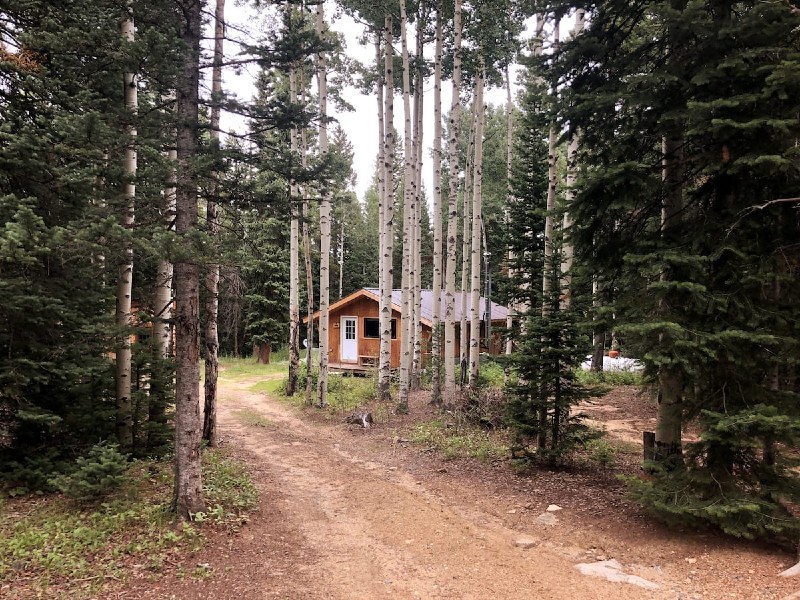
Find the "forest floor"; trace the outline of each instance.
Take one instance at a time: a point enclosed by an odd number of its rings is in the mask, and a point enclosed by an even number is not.
[[[259,506],[239,533],[212,533],[204,547],[171,571],[130,581],[103,596],[109,598],[242,599],[518,599],[699,599],[704,598],[777,599],[800,598],[800,580],[776,577],[793,563],[792,557],[778,550],[708,532],[670,529],[655,522],[627,498],[617,474],[637,472],[641,431],[652,426],[653,404],[633,387],[620,387],[586,407],[593,421],[604,424],[613,450],[606,462],[585,458],[562,470],[516,471],[507,457],[457,458],[416,440],[427,425],[443,420],[442,413],[429,406],[426,393],[412,395],[410,416],[396,416],[384,408],[371,429],[345,424],[344,417],[311,408],[302,409],[252,388],[260,379],[223,380],[220,389],[219,420],[223,447],[248,464],[261,496]],[[618,560],[625,571],[659,586],[653,590],[580,574],[575,565],[608,559]],[[184,575],[201,564],[203,577]],[[552,503],[563,509],[546,513]]]

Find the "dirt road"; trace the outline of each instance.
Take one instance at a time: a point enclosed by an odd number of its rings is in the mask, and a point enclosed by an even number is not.
[[[795,590],[791,583],[775,578],[781,556],[768,553],[759,557],[758,570],[724,573],[725,566],[739,561],[739,549],[722,550],[709,561],[702,542],[683,547],[674,541],[653,548],[646,538],[638,548],[635,531],[627,540],[610,541],[605,533],[564,510],[553,514],[559,523],[549,526],[536,521],[547,505],[547,498],[536,498],[528,488],[515,495],[501,495],[473,478],[462,478],[440,462],[414,463],[418,451],[369,432],[336,424],[305,422],[299,412],[262,394],[249,391],[253,382],[222,382],[219,417],[223,443],[249,462],[262,495],[261,508],[239,534],[212,542],[196,558],[197,564],[208,568],[212,578],[178,577],[136,593],[136,597],[255,599],[267,598],[328,599],[572,599],[783,598]],[[580,574],[575,564],[617,557],[628,574],[639,576],[659,586],[655,591]],[[523,537],[531,547],[520,547]]]

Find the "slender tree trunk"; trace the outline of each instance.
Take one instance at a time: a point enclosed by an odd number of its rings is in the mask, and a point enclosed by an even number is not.
[[[289,188],[290,202],[290,273],[289,282],[290,286],[289,303],[289,354],[288,377],[286,388],[286,396],[292,396],[296,393],[298,384],[300,353],[299,333],[300,329],[299,283],[299,218],[298,211],[299,193],[296,178],[292,175]],[[290,104],[297,105],[297,67],[293,62],[289,67]],[[293,125],[290,130],[290,150],[292,158],[292,168],[296,165],[298,153],[298,128]],[[294,25],[294,7],[291,3],[286,5],[286,16],[289,29],[293,31]]]
[[[130,243],[126,241],[122,253],[122,259],[118,265],[116,293],[116,323],[118,331],[118,340],[116,350],[116,434],[122,452],[133,452],[133,420],[131,402],[131,364],[132,360],[131,341],[132,318],[131,311],[133,269],[133,250]],[[122,227],[130,231],[134,225],[135,180],[137,172],[136,138],[137,132],[135,123],[138,106],[137,82],[135,73],[127,72],[124,76],[124,101],[129,122],[126,128],[127,141],[125,146],[123,167],[126,180],[124,186],[125,202],[121,219]],[[131,44],[134,40],[135,33],[132,8],[128,6],[128,17],[122,22],[121,32],[124,39]]]
[[[376,83],[376,90],[378,125],[377,189],[379,201],[379,210],[378,221],[379,233],[378,286],[381,290],[384,285],[384,257],[386,243],[385,236],[385,205],[387,196],[386,181],[386,172],[384,162],[385,123],[384,108],[384,91],[385,85],[383,73],[383,52],[381,35],[376,33],[375,45],[376,59],[375,70],[379,73]]]
[[[183,257],[175,266],[176,300],[176,398],[175,421],[175,486],[173,507],[179,519],[184,520],[205,509],[202,493],[200,453],[201,427],[199,411],[200,357],[199,333],[200,329],[199,308],[199,291],[200,277],[199,266]],[[186,48],[177,90],[177,152],[176,233],[179,240],[185,240],[185,246],[190,246],[198,230],[198,203],[195,159],[197,154],[199,122],[198,99],[202,2],[198,0],[178,0],[183,17],[180,21],[179,35]]]
[[[331,224],[331,203],[329,190],[323,189],[320,207],[320,299],[319,303],[320,319],[319,331],[320,343],[319,370],[317,393],[317,402],[320,407],[327,406],[329,335],[329,299]],[[327,58],[324,51],[317,54],[317,68],[319,115],[320,120],[319,129],[319,151],[322,157],[328,154],[327,95]],[[326,35],[324,19],[324,6],[321,2],[317,4],[316,21],[317,35],[321,38]]]
[[[290,305],[289,315],[290,319],[289,342],[289,371],[286,392],[287,396],[293,396],[297,391],[300,354],[299,343],[300,316],[299,295],[299,228],[298,207],[299,195],[297,183],[292,181],[290,188],[290,209],[291,213],[290,232]],[[290,142],[293,156],[297,156],[298,136],[296,128],[292,128]],[[296,102],[296,94],[294,69],[291,70],[290,79],[294,97],[292,102]]]
[[[461,62],[462,51],[461,46],[462,31],[461,14],[461,0],[455,0],[453,25],[454,29],[452,100],[449,118],[449,159],[448,163],[449,175],[446,280],[445,309],[445,390],[449,403],[455,392],[455,366],[454,362],[455,330],[455,284],[456,260],[457,216],[458,173],[458,150],[457,145],[460,108]]]
[[[506,88],[507,135],[506,140],[506,175],[507,189],[506,193],[507,199],[506,205],[509,206],[512,200],[512,188],[511,183],[512,179],[513,153],[513,105],[511,89],[510,72],[507,64],[504,72]],[[511,333],[514,325],[514,317],[518,314],[517,309],[516,302],[509,302],[506,323],[506,330],[505,355],[511,355],[513,351],[513,337]],[[513,251],[509,248],[506,258],[510,277],[510,272],[515,259]],[[506,209],[505,216],[505,222],[507,230],[510,224],[508,219],[510,219],[508,209]]]
[[[472,198],[474,193],[475,135],[477,126],[476,79],[474,86],[473,84],[472,102],[465,169],[464,187],[462,202],[462,223],[461,250],[460,317],[460,385],[467,383],[468,375],[469,340],[469,313],[470,301],[468,292],[470,284],[470,258],[472,219]]]
[[[412,150],[412,122],[410,102],[410,69],[407,38],[407,17],[405,0],[400,0],[400,20],[401,38],[404,123],[404,160],[403,245],[401,297],[401,356],[399,378],[399,399],[396,411],[400,413],[408,413],[408,396],[410,385],[410,372],[412,360],[413,333],[414,329],[410,288],[413,284],[412,248],[413,240],[411,231],[414,211],[414,177],[415,161]]]
[[[590,369],[595,372],[603,372],[603,364],[605,340],[605,329],[599,324],[600,320],[599,311],[602,305],[601,290],[601,286],[598,276],[594,276],[592,283],[592,298],[594,327],[593,340],[593,351]]]
[[[656,428],[656,459],[661,460],[679,460],[682,454],[683,381],[678,369],[668,365],[661,365],[658,374],[659,389],[658,394],[658,406]],[[662,210],[662,236],[668,240],[672,236],[672,232],[681,227],[681,212],[683,208],[683,194],[681,173],[683,160],[683,137],[678,132],[664,137],[662,149],[662,178],[665,189],[665,198]],[[662,298],[659,307],[659,312],[663,318],[668,319],[672,311],[668,298]],[[665,269],[661,277],[662,281],[669,281],[670,275]]]
[[[441,323],[442,265],[442,203],[441,176],[442,150],[441,103],[443,36],[442,0],[436,0],[436,32],[434,66],[434,124],[433,157],[433,203],[434,233],[432,289],[433,305],[431,349],[432,393],[432,403],[442,405],[441,382]]]
[[[154,353],[163,361],[173,354],[173,340],[171,323],[173,315],[173,264],[167,259],[162,257],[158,260],[153,302],[154,308],[153,335]],[[150,455],[160,453],[169,443],[166,408],[168,401],[167,396],[167,375],[162,361],[157,361],[150,382],[148,409],[147,450]],[[168,186],[164,189],[162,214],[168,231],[174,231],[176,185],[175,181],[177,154],[175,146],[175,131],[171,126],[170,131],[171,140],[167,153],[169,166]]]
[[[218,334],[219,285],[220,267],[218,263],[210,263],[207,268],[206,279],[207,297],[205,305],[206,318],[205,341],[205,379],[204,388],[205,396],[203,438],[212,447],[217,446],[217,436],[216,417],[219,343]],[[213,148],[219,152],[220,140],[220,111],[222,88],[222,64],[224,55],[223,48],[225,32],[225,0],[216,0],[215,23],[215,41],[212,74],[212,102],[210,120],[210,134]],[[211,175],[207,205],[207,231],[210,238],[215,239],[219,237],[219,207],[217,201],[219,172],[215,170]]]
[[[555,124],[551,124],[548,139],[548,181],[544,243],[543,295],[544,301],[542,308],[542,313],[545,317],[549,311],[548,299],[553,290],[551,282],[555,279],[553,274],[554,266],[553,260],[554,248],[553,238],[554,232],[554,218],[556,198],[557,178],[557,160],[558,156],[557,141],[557,133]],[[557,18],[554,24],[553,40],[553,51],[556,52],[559,45],[560,23]],[[557,90],[552,89],[553,96],[557,95]]]
[[[415,170],[415,208],[413,221],[414,241],[413,254],[414,258],[413,315],[414,332],[413,339],[413,354],[411,374],[411,390],[417,390],[421,389],[422,347],[421,300],[422,262],[421,248],[422,238],[420,219],[424,198],[422,192],[422,173],[423,159],[422,155],[423,137],[423,124],[424,78],[421,63],[418,59],[415,74],[415,86],[414,91],[415,107],[414,111],[415,119],[414,144]],[[422,6],[419,4],[416,31],[416,57],[423,57],[424,47],[423,33],[425,28],[422,18]]]
[[[475,156],[474,161],[471,251],[471,286],[470,327],[469,384],[474,390],[477,386],[480,358],[480,331],[481,261],[482,197],[483,136],[485,116],[484,103],[485,66],[481,55],[478,77],[476,83],[476,94],[474,100],[476,107]]]
[[[313,379],[312,375],[313,367],[312,361],[314,333],[314,322],[313,318],[314,308],[314,293],[312,264],[311,243],[309,227],[309,208],[307,187],[304,185],[301,189],[302,199],[302,212],[303,222],[302,229],[304,252],[304,261],[306,280],[307,310],[307,325],[306,336],[307,340],[306,367],[305,404],[310,407],[313,402]],[[303,127],[300,132],[301,154],[301,162],[303,170],[307,170],[308,154],[307,130]],[[306,106],[305,86],[302,67],[300,71],[301,81],[301,103]]]
[[[567,205],[563,215],[562,234],[561,290],[560,303],[561,311],[570,311],[572,296],[572,270],[574,255],[574,247],[571,239],[573,222],[570,210],[577,197],[577,181],[579,168],[578,159],[578,153],[580,142],[580,133],[574,130],[567,152],[567,167],[565,200]],[[583,31],[584,27],[585,9],[577,9],[575,16],[574,36],[579,36]]]
[[[392,32],[393,22],[391,14],[385,15],[384,34],[384,80],[386,86],[384,116],[385,120],[384,165],[385,196],[384,201],[384,225],[383,270],[383,279],[381,292],[380,321],[381,334],[379,368],[379,398],[386,401],[390,400],[391,366],[391,325],[392,313],[393,265],[394,211],[393,169],[395,154],[394,104]]]

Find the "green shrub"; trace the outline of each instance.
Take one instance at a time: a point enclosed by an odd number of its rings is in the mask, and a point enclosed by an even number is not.
[[[642,372],[629,370],[602,371],[598,372],[578,368],[575,373],[576,380],[579,384],[587,387],[592,386],[604,385],[611,386],[629,385],[638,386],[644,385],[644,378]]]
[[[128,464],[126,456],[120,453],[117,444],[102,442],[92,447],[85,457],[79,457],[76,461],[76,468],[69,473],[58,475],[52,478],[50,482],[53,487],[72,499],[85,502],[102,500],[111,492],[119,488],[125,480]]]

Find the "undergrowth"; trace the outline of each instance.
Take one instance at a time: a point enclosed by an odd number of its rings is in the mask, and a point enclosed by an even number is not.
[[[257,502],[257,493],[243,465],[218,451],[205,451],[203,455],[204,494],[209,509],[207,513],[195,515],[195,523],[184,523],[177,529],[168,505],[173,483],[171,462],[137,461],[130,466],[122,484],[101,503],[78,502],[63,495],[34,495],[10,499],[0,505],[0,589],[9,584],[22,597],[29,593],[32,597],[95,597],[109,579],[123,580],[134,564],[155,574],[160,571],[171,553],[193,551],[201,547],[204,540],[203,528],[196,523],[207,521],[226,527],[238,527],[246,518],[246,512]]]
[[[501,432],[491,432],[483,430],[475,426],[464,424],[459,425],[441,418],[414,426],[409,435],[410,442],[432,448],[441,453],[444,459],[451,460],[457,458],[474,458],[480,460],[492,460],[506,458],[509,454],[508,444]]]

